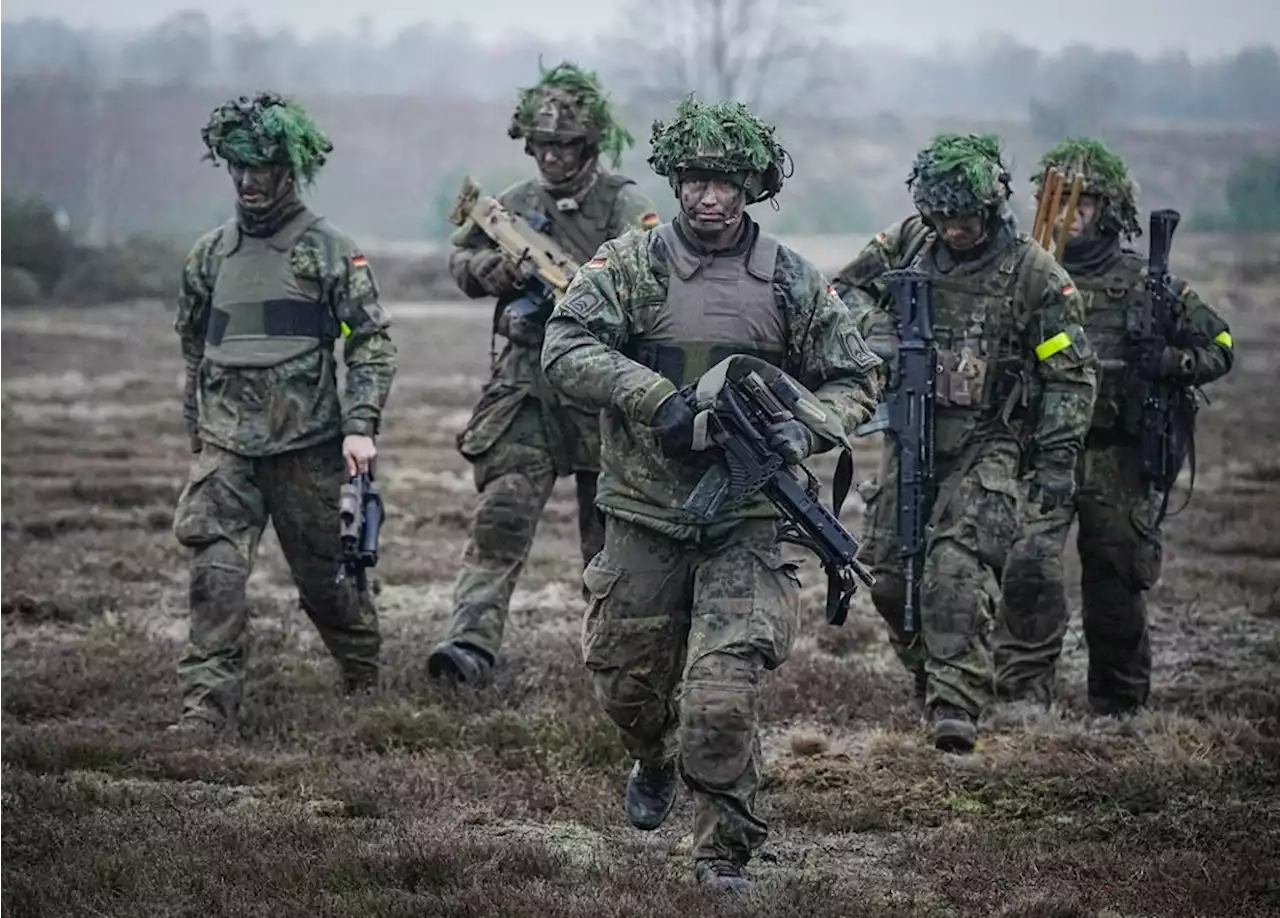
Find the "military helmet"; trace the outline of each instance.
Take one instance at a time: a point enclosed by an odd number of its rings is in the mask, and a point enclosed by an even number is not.
[[[550,70],[544,70],[539,62],[540,77],[536,85],[521,89],[508,131],[510,137],[530,141],[563,141],[582,140],[589,147],[609,155],[615,169],[620,163],[622,153],[634,144],[634,137],[615,120],[609,100],[595,73],[566,60]]]
[[[993,134],[963,134],[945,133],[935,136],[931,143],[917,155],[906,183],[911,192],[915,206],[923,215],[964,216],[982,213],[1003,204],[1011,194],[1009,184],[1010,176],[1002,161],[999,138]]]
[[[673,188],[678,185],[682,172],[700,171],[724,175],[744,189],[748,204],[774,197],[781,189],[784,179],[791,176],[783,168],[791,159],[775,138],[775,129],[754,115],[741,103],[725,101],[712,104],[697,101],[691,93],[681,102],[673,119],[668,123],[654,121],[651,142],[652,151],[648,161],[655,173],[668,178]]]
[[[216,164],[220,158],[231,165],[250,168],[273,166],[289,166],[298,185],[310,185],[334,148],[332,143],[300,105],[272,92],[260,92],[253,97],[241,96],[214,109],[200,134],[208,152],[202,157]]]
[[[1038,172],[1031,179],[1039,196],[1045,168],[1053,168],[1059,170],[1068,186],[1078,174],[1083,177],[1082,192],[1100,198],[1099,228],[1106,234],[1121,234],[1130,238],[1141,235],[1137,204],[1138,188],[1122,159],[1099,140],[1091,138],[1074,138],[1061,141],[1049,149],[1040,159]]]

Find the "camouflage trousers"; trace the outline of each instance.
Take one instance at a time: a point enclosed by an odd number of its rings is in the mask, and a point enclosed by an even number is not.
[[[762,768],[757,721],[762,673],[780,666],[789,654],[799,610],[799,585],[795,565],[784,560],[776,541],[777,529],[773,521],[746,521],[716,541],[700,544],[673,540],[652,530],[608,516],[604,548],[585,569],[583,580],[592,597],[583,625],[583,656],[607,715],[615,722],[632,757],[652,763],[677,755],[682,778],[694,796],[694,859],[726,859],[743,865],[767,837],[767,826],[754,809]]]
[[[463,565],[455,581],[452,614],[445,641],[474,647],[497,659],[516,582],[526,562],[538,524],[558,477],[556,462],[537,400],[526,399],[509,425],[483,453],[472,460],[479,501],[474,514],[470,536],[463,553]],[[597,472],[581,470],[575,472],[581,552],[584,566],[602,547],[604,540],[603,518],[595,506]]]
[[[1003,610],[994,643],[1000,692],[1005,696],[1051,702],[1056,668],[1068,621],[1062,554],[1072,521],[1079,519],[1077,543],[1082,569],[1082,620],[1089,658],[1088,695],[1093,708],[1106,714],[1130,710],[1145,703],[1149,694],[1151,658],[1144,593],[1157,583],[1163,562],[1160,532],[1152,526],[1153,506],[1141,481],[1136,447],[1131,441],[1091,441],[1077,469],[1078,490],[1075,508],[1029,522],[1025,535],[1012,549],[1003,581]]]
[[[272,522],[304,608],[352,688],[376,683],[380,637],[375,609],[370,594],[360,595],[349,578],[341,586],[334,583],[340,555],[337,525],[339,491],[347,476],[339,439],[316,446],[262,458],[246,457],[206,444],[197,458],[177,505],[173,529],[179,543],[191,549],[189,646],[179,665],[185,716],[203,717],[219,725],[235,715],[241,700],[248,647],[248,610],[246,586],[265,525]]]
[[[918,633],[909,636],[903,630],[903,614],[907,593],[904,566],[898,552],[897,513],[897,459],[892,448],[883,453],[879,476],[858,488],[867,505],[861,556],[878,578],[871,592],[874,605],[890,627],[890,640],[903,665],[925,685],[925,704],[946,703],[978,716],[994,697],[995,680],[989,640],[999,596],[999,576],[1008,550],[1018,535],[1020,507],[1019,447],[1004,439],[974,446],[972,455],[936,462],[937,497],[923,560],[916,572],[919,585]]]

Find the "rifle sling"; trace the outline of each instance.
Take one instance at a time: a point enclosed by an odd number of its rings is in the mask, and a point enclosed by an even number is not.
[[[556,201],[540,184],[537,190],[540,201],[546,209],[551,220],[568,238],[580,263],[585,262],[593,256],[597,248],[573,216],[567,212],[560,210]]]

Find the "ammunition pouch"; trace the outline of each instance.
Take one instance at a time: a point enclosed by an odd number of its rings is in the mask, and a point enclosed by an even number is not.
[[[555,302],[550,298],[526,294],[509,302],[499,310],[495,324],[495,332],[505,337],[514,344],[524,346],[540,346],[543,340],[545,323],[549,318]]]

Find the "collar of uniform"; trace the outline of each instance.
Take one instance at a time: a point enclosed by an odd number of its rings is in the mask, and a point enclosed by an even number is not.
[[[672,268],[682,280],[688,280],[705,264],[717,257],[731,257],[746,256],[748,273],[761,280],[772,281],[774,272],[774,253],[763,251],[759,245],[760,231],[759,225],[744,213],[742,231],[737,242],[728,249],[718,250],[705,249],[685,233],[678,218],[669,224],[674,244],[669,246]]]
[[[284,252],[291,250],[303,233],[320,218],[303,205],[299,207],[291,216],[287,217],[271,236],[265,237],[266,244],[275,251]],[[231,255],[239,248],[245,234],[237,220],[233,219],[227,226],[222,238],[220,254],[224,257]]]

